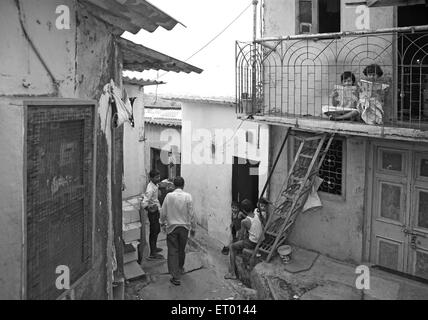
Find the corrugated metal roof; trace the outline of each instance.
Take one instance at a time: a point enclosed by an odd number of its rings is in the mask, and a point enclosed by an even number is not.
[[[154,119],[146,119],[145,122],[148,123],[158,125],[168,126],[172,126],[181,127],[182,123],[181,124],[181,120],[172,120]]]
[[[182,114],[181,109],[166,109],[154,108],[146,109],[145,107],[144,116],[145,122],[162,125],[173,126],[181,126]]]
[[[133,71],[157,70],[161,69],[167,71],[181,72],[190,73],[190,72],[201,73],[203,70],[187,63],[171,57],[144,46],[122,38],[121,37],[118,41],[122,49],[123,57],[123,69]]]
[[[178,23],[183,24],[148,2],[144,0],[80,0],[81,2],[89,5],[91,13],[110,24],[135,34],[144,29],[149,32],[153,32],[160,26],[168,30],[170,30],[175,27]]]
[[[165,82],[153,80],[148,80],[143,79],[131,78],[124,76],[123,78],[123,82],[126,84],[143,86],[156,85],[165,84]]]

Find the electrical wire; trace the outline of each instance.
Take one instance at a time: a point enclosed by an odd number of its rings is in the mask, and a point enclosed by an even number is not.
[[[207,47],[213,42],[221,35],[234,23],[253,5],[252,1],[248,6],[239,13],[230,23],[217,34],[209,41],[199,49],[191,55],[186,59],[183,61],[186,62],[192,58],[203,50]],[[167,72],[165,72],[156,79],[159,79],[169,73]]]
[[[221,148],[223,150],[226,145],[233,139],[238,131],[241,127],[245,120],[246,119],[242,119],[240,123],[236,129],[235,130],[231,138],[224,143]]]

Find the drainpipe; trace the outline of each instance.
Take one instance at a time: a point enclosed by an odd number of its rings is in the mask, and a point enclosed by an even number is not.
[[[252,68],[252,113],[256,112],[255,111],[254,109],[256,105],[256,89],[257,81],[256,76],[257,78],[256,65],[256,53],[257,55],[256,49],[257,27],[257,10],[258,0],[253,0],[252,5],[253,3],[253,52],[252,57],[253,61]]]

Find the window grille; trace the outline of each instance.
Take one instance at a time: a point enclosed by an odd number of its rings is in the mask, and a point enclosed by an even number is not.
[[[54,299],[64,292],[56,287],[56,268],[62,264],[70,269],[70,281],[71,285],[91,268],[92,247],[93,187],[94,108],[92,105],[80,106],[28,106],[27,141],[27,292],[27,299]]]
[[[341,139],[334,139],[331,144],[329,149],[325,157],[322,165],[319,172],[319,176],[323,179],[323,181],[319,189],[321,191],[337,195],[342,195],[342,191],[343,165],[343,145],[344,141]]]

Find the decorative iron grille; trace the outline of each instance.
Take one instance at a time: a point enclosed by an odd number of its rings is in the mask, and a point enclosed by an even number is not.
[[[342,195],[342,189],[343,167],[343,145],[344,141],[341,139],[334,139],[331,144],[319,171],[319,177],[323,179],[323,181],[318,190],[321,191],[337,195]]]
[[[386,31],[337,33],[304,35],[258,40],[253,43],[236,42],[236,90],[237,114],[299,118],[303,117],[319,119],[329,119],[329,109],[332,105],[332,93],[336,87],[341,85],[341,75],[346,71],[352,72],[357,80],[355,86],[361,91],[363,80],[368,80],[363,71],[369,65],[376,64],[382,69],[383,75],[372,83],[385,85],[382,107],[381,121],[376,121],[376,125],[384,125],[424,129],[428,128],[428,26],[407,28],[397,28]]]
[[[94,143],[94,106],[28,106],[27,139],[27,295],[27,299],[56,299],[63,291],[56,288],[56,268],[62,264],[70,269],[70,284],[74,283],[79,278],[90,268],[92,248],[93,149]]]

